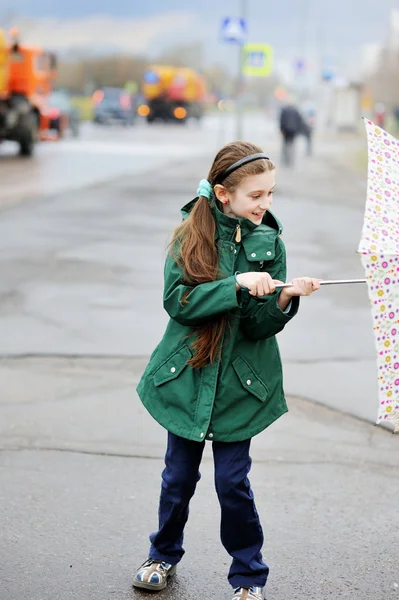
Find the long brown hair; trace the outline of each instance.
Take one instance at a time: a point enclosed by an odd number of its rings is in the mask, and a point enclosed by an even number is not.
[[[171,252],[175,253],[178,247],[177,263],[183,268],[185,284],[193,286],[220,278],[218,254],[215,242],[216,224],[208,199],[200,196],[189,215],[175,230],[171,243]],[[192,345],[194,356],[189,362],[193,368],[200,368],[215,361],[220,355],[222,342],[228,319],[228,314],[224,313],[195,328],[196,337]],[[240,159],[252,154],[262,152],[262,148],[247,142],[238,141],[227,144],[217,153],[207,178],[211,185],[227,168]],[[260,159],[244,165],[229,175],[221,184],[231,193],[245,177],[265,172],[274,169],[273,161]],[[189,303],[189,293],[184,300]]]

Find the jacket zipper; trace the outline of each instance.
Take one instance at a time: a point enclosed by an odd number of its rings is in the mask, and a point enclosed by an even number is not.
[[[235,230],[232,235],[232,239],[233,237],[235,240],[235,242],[240,243],[241,241],[241,229],[240,224],[237,224]]]

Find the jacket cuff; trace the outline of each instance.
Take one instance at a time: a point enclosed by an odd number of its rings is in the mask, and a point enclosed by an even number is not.
[[[244,291],[236,289],[236,282],[234,276],[230,276],[222,280],[225,285],[225,289],[226,293],[224,299],[226,303],[224,310],[227,311],[237,308],[241,308],[242,304]]]
[[[283,311],[286,315],[287,314],[290,312],[292,305],[292,300],[290,300],[289,304],[287,306]]]
[[[270,315],[279,322],[286,323],[292,319],[297,313],[299,308],[300,300],[299,296],[293,296],[290,301],[290,303],[285,310],[282,310],[278,304],[279,294],[277,294],[274,302],[270,302]]]

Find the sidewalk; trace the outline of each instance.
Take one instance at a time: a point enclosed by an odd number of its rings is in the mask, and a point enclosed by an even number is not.
[[[5,535],[0,566],[0,600],[112,600],[148,597],[130,589],[133,570],[146,556],[149,532],[155,528],[165,434],[142,407],[133,391],[146,361],[142,360],[33,359],[24,361],[4,360],[0,363],[1,388],[10,390],[5,403],[3,395],[0,406],[2,451],[0,455],[1,515]],[[323,600],[330,598],[369,600],[392,600],[397,597],[398,572],[397,515],[393,500],[399,496],[396,438],[382,429],[297,398],[288,398],[290,412],[254,440],[252,452],[254,461],[251,478],[265,533],[264,556],[271,569],[267,598],[271,600]],[[218,539],[219,511],[213,485],[212,449],[208,443],[202,468],[203,476],[194,499],[186,534],[186,555],[173,585],[159,596],[165,600],[213,598],[228,600],[231,595],[226,579],[229,560]]]

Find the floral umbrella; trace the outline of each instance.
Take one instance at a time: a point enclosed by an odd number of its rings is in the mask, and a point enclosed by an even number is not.
[[[358,249],[365,270],[369,296],[372,305],[373,321],[377,355],[379,394],[379,406],[377,423],[388,421],[392,423],[395,432],[399,430],[399,141],[369,120],[365,120],[368,142],[368,181],[367,196],[362,234]]]

